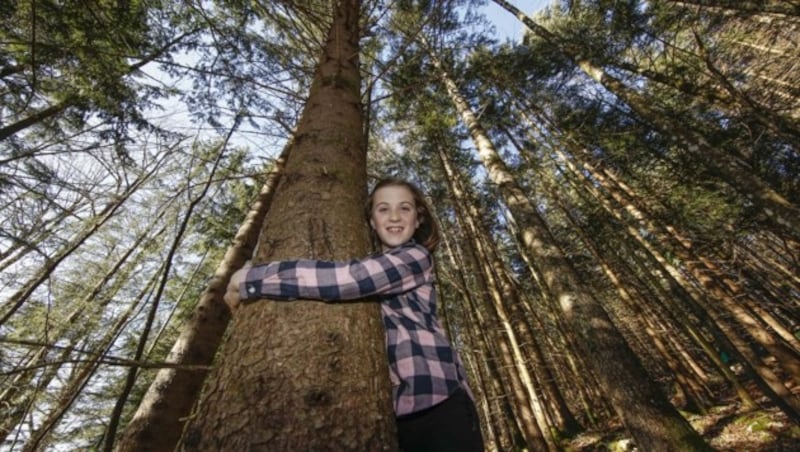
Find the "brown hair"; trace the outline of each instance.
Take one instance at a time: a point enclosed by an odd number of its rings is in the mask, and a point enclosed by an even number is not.
[[[430,207],[420,189],[413,184],[405,180],[397,178],[385,178],[378,181],[368,196],[365,206],[365,213],[367,221],[371,220],[374,200],[374,195],[378,189],[389,186],[399,186],[407,188],[412,194],[420,223],[413,236],[415,241],[426,248],[432,253],[438,244],[440,239],[438,226],[432,215]],[[370,227],[370,232],[373,245],[379,249],[380,242],[376,232]]]

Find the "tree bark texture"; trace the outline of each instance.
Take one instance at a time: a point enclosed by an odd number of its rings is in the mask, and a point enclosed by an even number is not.
[[[289,302],[263,300],[240,307],[234,314],[231,335],[224,345],[197,409],[184,431],[181,446],[184,450],[319,451],[395,450],[396,443],[383,329],[376,300],[334,303],[298,300]],[[363,213],[366,179],[366,157],[362,127],[358,54],[359,0],[344,0],[339,3],[282,178],[261,232],[254,263],[285,259],[308,258],[342,260],[368,255],[368,235]]]

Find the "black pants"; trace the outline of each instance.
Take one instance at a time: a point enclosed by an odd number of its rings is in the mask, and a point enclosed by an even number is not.
[[[397,424],[400,449],[404,452],[484,452],[484,447],[476,409],[474,403],[463,389],[459,389],[445,401],[431,408],[409,415],[397,418]]]

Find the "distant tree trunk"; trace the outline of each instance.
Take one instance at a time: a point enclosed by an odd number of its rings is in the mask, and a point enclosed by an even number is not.
[[[236,269],[241,268],[246,260],[251,258],[256,245],[261,224],[268,211],[291,144],[276,161],[257,199],[237,233],[197,305],[165,361],[178,367],[160,369],[144,396],[136,412],[115,446],[116,451],[173,451],[178,442],[189,412],[196,401],[208,372],[202,366],[210,366],[219,347],[230,319],[230,311],[222,299],[231,275]],[[180,366],[196,366],[190,369],[181,368]]]
[[[560,389],[566,393],[572,393],[580,403],[591,426],[596,426],[599,418],[612,416],[611,409],[596,389],[596,380],[590,372],[583,358],[577,355],[579,351],[574,336],[567,333],[568,326],[561,315],[552,295],[544,285],[540,271],[533,262],[528,253],[521,252],[520,257],[525,261],[533,279],[547,302],[542,306],[546,311],[539,310],[549,317],[551,322],[555,324],[555,333],[550,346],[564,357],[563,361],[553,361],[556,365],[553,369],[555,374],[562,373],[560,381],[568,383]],[[504,215],[509,233],[518,250],[525,250],[524,239],[514,219],[505,208]],[[570,423],[570,417],[564,415],[564,431],[568,433],[580,427]],[[528,316],[536,318],[538,313],[533,310],[530,306],[526,306],[529,311]],[[598,412],[603,412],[606,416],[598,416]],[[553,375],[554,381],[558,381],[557,376]]]
[[[478,225],[477,212],[468,207],[474,204],[462,187],[460,177],[452,166],[443,150],[439,148],[439,157],[446,174],[447,182],[454,199],[457,216],[467,232],[468,239],[473,243],[474,255],[471,260],[482,274],[481,278],[483,285],[481,292],[485,293],[489,308],[497,320],[498,328],[505,334],[494,342],[500,350],[504,366],[507,370],[511,391],[512,406],[517,414],[519,427],[525,438],[528,447],[537,450],[554,449],[553,440],[541,412],[541,405],[533,385],[533,377],[528,369],[520,346],[520,342],[528,342],[519,337],[518,329],[513,327],[506,304],[513,304],[519,300],[507,300],[508,295],[514,296],[508,284],[499,281],[493,267],[494,261],[486,252]]]
[[[491,307],[483,300],[491,296],[476,256],[474,241],[463,220],[459,219],[461,233],[444,236],[449,265],[443,267],[450,270],[449,279],[457,282],[448,286],[460,291],[467,304],[464,310],[467,324],[472,327],[461,333],[468,336],[470,349],[477,350],[474,358],[484,399],[478,402],[484,411],[487,429],[494,430],[495,449],[491,449],[492,443],[488,441],[488,434],[486,443],[488,450],[515,450],[525,447],[523,433],[518,424],[520,420],[514,413],[513,391],[509,395],[509,372],[513,372],[512,365],[504,359],[505,353],[497,349],[504,347],[499,343],[504,340],[496,325],[496,320],[489,320],[484,312]],[[471,238],[469,240],[455,241],[448,240],[450,236]],[[456,202],[452,204],[456,211],[460,210]],[[457,219],[462,217],[464,213],[457,213]]]
[[[241,306],[234,315],[231,334],[221,350],[198,407],[185,427],[180,446],[185,450],[254,450],[277,451],[306,450],[396,450],[396,438],[382,324],[377,301],[326,303],[311,301],[276,302],[266,300]],[[333,23],[299,124],[286,168],[261,231],[255,262],[306,257],[329,260],[343,260],[368,254],[368,237],[363,211],[366,192],[366,155],[363,137],[358,54],[360,1],[341,0],[335,9]]]
[[[560,304],[563,313],[584,354],[616,412],[641,449],[650,451],[687,450],[706,451],[710,449],[703,439],[669,402],[658,386],[646,372],[633,352],[616,329],[596,299],[579,283],[580,279],[556,243],[536,210],[515,181],[448,73],[435,55],[429,53],[440,78],[471,135],[489,177],[497,186],[521,230],[526,250],[537,263],[549,291]]]
[[[481,424],[484,430],[483,434],[486,447],[490,450],[508,450],[512,448],[513,440],[509,430],[508,417],[497,417],[498,413],[502,410],[498,402],[501,398],[505,399],[504,394],[499,387],[499,374],[488,366],[487,362],[494,357],[493,349],[487,345],[484,331],[474,311],[476,305],[475,292],[464,276],[467,271],[465,259],[460,258],[464,254],[455,248],[463,245],[451,242],[450,235],[445,234],[442,239],[449,263],[436,269],[441,281],[450,280],[447,289],[457,293],[462,303],[460,309],[466,324],[460,331],[465,338],[465,348],[480,351],[466,356],[471,358],[472,383],[471,387],[476,398],[476,406],[483,415]],[[442,308],[446,309],[448,305],[442,303]],[[436,212],[434,217],[441,218]],[[455,256],[459,251],[459,257]]]

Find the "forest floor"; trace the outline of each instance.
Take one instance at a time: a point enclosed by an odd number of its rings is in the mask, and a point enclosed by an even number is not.
[[[708,443],[716,450],[721,452],[746,451],[793,452],[800,451],[800,425],[794,424],[778,409],[761,409],[756,411],[742,412],[735,404],[718,407],[703,415],[684,413],[694,428],[701,433]],[[622,426],[600,432],[585,432],[569,441],[566,447],[570,452],[611,451],[615,452],[632,451],[646,452],[636,448]]]

